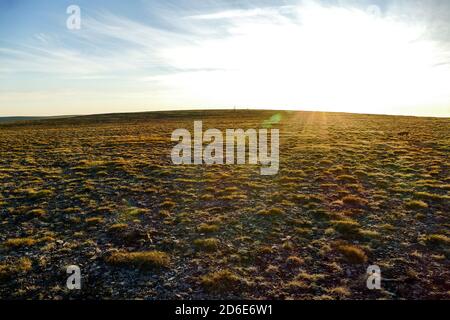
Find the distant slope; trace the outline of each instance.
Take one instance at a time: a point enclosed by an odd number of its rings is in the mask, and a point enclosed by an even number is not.
[[[0,123],[6,123],[20,121],[36,120],[41,119],[45,119],[45,117],[25,117],[27,116],[22,117],[20,116],[16,117],[12,116],[13,117],[0,117]]]
[[[70,118],[76,116],[10,116],[6,117],[0,117],[0,124],[12,123],[16,122],[29,121],[44,120],[61,119]]]
[[[44,126],[61,125],[70,126],[98,124],[127,123],[138,123],[152,121],[158,121],[162,119],[196,120],[215,119],[219,119],[225,117],[230,117],[243,120],[243,119],[255,117],[269,118],[275,114],[286,116],[293,113],[300,115],[320,114],[327,115],[352,115],[370,119],[382,118],[389,119],[414,119],[414,116],[398,116],[367,114],[354,114],[338,112],[304,111],[276,110],[240,109],[236,110],[226,109],[213,109],[211,110],[190,110],[168,111],[155,111],[143,112],[121,113],[98,114],[88,115],[54,116],[44,117],[0,117],[0,127]],[[433,119],[435,118],[423,117],[423,119]]]
[[[37,117],[30,119],[19,119],[15,121],[3,122],[0,121],[0,126],[14,127],[28,125],[36,126],[59,125],[77,125],[101,123],[135,122],[136,123],[170,118],[187,119],[191,118],[196,120],[208,118],[221,118],[226,115],[241,118],[251,117],[255,115],[270,117],[275,112],[279,112],[283,113],[286,111],[258,110],[216,110],[198,110],[176,111],[158,111],[131,113],[120,113],[100,114],[76,116],[44,117]]]

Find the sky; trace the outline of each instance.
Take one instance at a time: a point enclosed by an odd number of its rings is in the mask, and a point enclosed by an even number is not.
[[[450,1],[444,0],[277,0],[159,0],[61,0],[0,0],[0,116],[65,115],[183,109],[251,108],[332,111],[362,113],[450,117]],[[72,30],[67,27],[69,5],[80,6],[80,30]]]

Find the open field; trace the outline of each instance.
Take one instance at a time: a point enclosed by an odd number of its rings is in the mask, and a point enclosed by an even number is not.
[[[91,116],[0,125],[0,298],[15,299],[107,298],[186,299],[190,298],[309,299],[449,299],[450,214],[450,118],[443,119],[303,112],[239,111],[195,111]],[[280,129],[280,171],[276,176],[261,176],[257,165],[176,166],[171,164],[170,151],[175,143],[170,141],[172,130],[180,128],[192,129],[194,120],[202,120],[204,128],[260,128],[269,126]],[[66,265],[80,265],[83,278],[81,291],[66,290]],[[365,273],[368,265],[379,265],[382,272],[382,290],[366,289]]]

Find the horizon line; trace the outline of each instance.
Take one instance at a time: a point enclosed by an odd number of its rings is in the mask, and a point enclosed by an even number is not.
[[[394,113],[390,114],[384,113],[370,113],[358,112],[338,111],[314,110],[289,108],[283,109],[262,108],[242,107],[235,107],[231,108],[213,108],[209,109],[199,108],[193,108],[187,109],[183,108],[165,109],[157,110],[135,111],[100,112],[98,113],[74,114],[64,114],[42,115],[0,115],[0,118],[64,118],[75,117],[98,116],[103,115],[126,114],[152,113],[165,112],[190,111],[261,111],[294,112],[313,112],[322,113],[345,114],[363,115],[384,116],[406,117],[425,118],[434,118],[445,119],[450,118],[450,114],[442,116],[436,115],[433,116],[429,115],[396,114]]]

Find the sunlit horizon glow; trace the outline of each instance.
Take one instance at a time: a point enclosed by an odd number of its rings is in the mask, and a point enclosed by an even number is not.
[[[381,1],[385,5],[375,6],[370,4],[355,6],[352,1],[338,1],[336,5],[321,1],[293,1],[283,5],[260,5],[256,0],[251,7],[232,7],[227,2],[217,1],[214,6],[187,9],[176,0],[165,6],[161,3],[157,6],[151,1],[143,1],[144,9],[136,8],[141,14],[120,10],[116,6],[95,8],[81,1],[82,29],[74,32],[65,29],[65,6],[45,8],[56,18],[47,25],[35,22],[20,26],[20,38],[1,33],[0,48],[0,115],[62,115],[183,109],[242,108],[257,108],[450,117],[450,34],[439,33],[446,19],[433,21],[422,16],[423,6],[450,15],[450,5],[433,7],[433,2]],[[6,27],[14,30],[16,21]]]

